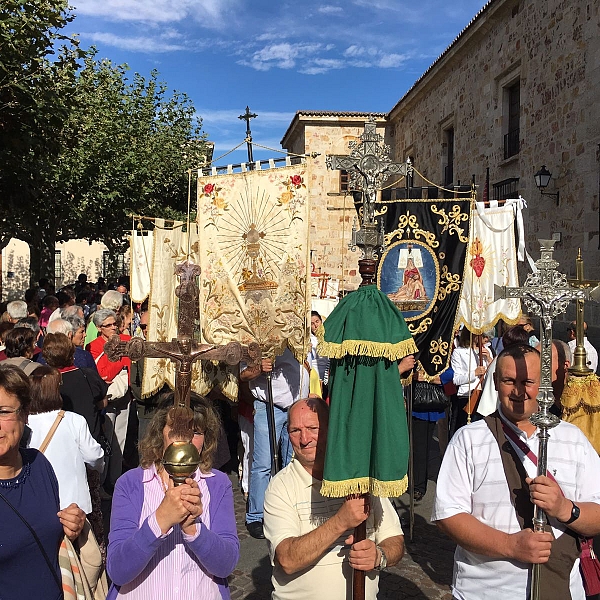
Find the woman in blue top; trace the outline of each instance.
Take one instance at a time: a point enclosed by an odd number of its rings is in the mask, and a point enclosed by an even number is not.
[[[81,532],[85,519],[85,514],[75,503],[59,512],[59,499],[57,479],[48,460],[37,450],[19,448],[27,420],[30,397],[30,388],[27,376],[17,366],[0,367],[0,524],[0,591],[12,600],[58,600],[63,598],[62,585],[58,561],[58,553],[60,542],[66,533],[73,541]]]

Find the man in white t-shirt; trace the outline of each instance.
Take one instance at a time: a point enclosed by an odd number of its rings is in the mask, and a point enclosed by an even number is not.
[[[324,463],[328,421],[328,407],[319,397],[297,401],[289,410],[288,420],[289,437],[294,450],[294,457],[291,463],[271,480],[265,495],[264,514],[264,531],[268,541],[273,568],[273,600],[326,598],[330,600],[344,600],[351,596],[353,568],[366,572],[366,600],[375,600],[378,588],[379,570],[397,563],[402,557],[404,548],[402,531],[397,514],[387,498],[370,497],[370,510],[365,496],[352,499],[322,497],[320,493]],[[367,539],[354,543],[353,529],[365,520],[367,525]]]
[[[538,351],[528,345],[511,345],[498,356],[494,380],[500,404],[499,412],[459,430],[450,442],[443,460],[438,479],[432,520],[458,544],[455,555],[453,597],[458,600],[488,600],[527,599],[529,595],[531,564],[542,564],[541,585],[548,586],[541,597],[550,600],[566,598],[584,600],[585,594],[580,574],[576,535],[591,536],[600,534],[600,459],[581,431],[569,423],[561,422],[551,430],[548,446],[548,477],[537,476],[538,434],[529,417],[538,410],[537,397],[540,381],[540,356]],[[530,528],[534,505],[540,506],[548,516],[552,532],[536,533]],[[564,559],[562,566],[552,562],[562,555]]]

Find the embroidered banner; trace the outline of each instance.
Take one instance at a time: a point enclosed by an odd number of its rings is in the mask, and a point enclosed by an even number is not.
[[[200,307],[203,342],[221,345],[235,340],[245,345],[257,341],[265,357],[282,355],[287,345],[301,363],[305,360],[310,340],[307,330],[307,317],[310,306],[308,224],[308,198],[307,183],[310,179],[307,164],[205,177],[199,177],[197,219],[199,229],[200,277]]]
[[[448,368],[463,275],[467,244],[469,239],[469,219],[470,199],[453,198],[449,199],[400,200],[391,204],[380,205],[378,212],[384,220],[386,249],[380,260],[378,272],[378,286],[403,314],[405,320],[419,350],[418,360],[427,374],[432,377],[438,375]]]
[[[490,329],[501,319],[510,324],[517,323],[521,313],[520,300],[514,298],[494,301],[494,285],[514,287],[518,287],[517,257],[514,228],[516,211],[520,209],[514,203],[484,208],[483,203],[477,203],[477,211],[473,211],[470,239],[464,273],[464,283],[459,306],[458,323],[463,324],[474,334],[482,333]]]
[[[133,302],[140,303],[144,301],[149,295],[151,286],[151,272],[153,256],[153,249],[154,237],[153,232],[149,231],[140,232],[133,230],[131,233],[130,253],[131,257],[131,289],[130,294]]]

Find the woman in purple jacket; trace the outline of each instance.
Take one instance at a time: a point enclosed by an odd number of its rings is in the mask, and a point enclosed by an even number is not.
[[[161,460],[164,450],[171,442],[169,435],[171,428],[169,408],[159,409],[150,423],[146,436],[139,445],[141,467],[127,472],[119,478],[114,489],[107,561],[108,573],[113,583],[108,598],[149,599],[192,598],[200,600],[228,599],[230,595],[226,578],[233,572],[239,557],[239,541],[237,536],[231,483],[226,475],[211,468],[220,429],[219,418],[207,399],[199,398],[194,407],[194,444],[200,452],[201,463],[194,475],[176,488],[162,466]]]

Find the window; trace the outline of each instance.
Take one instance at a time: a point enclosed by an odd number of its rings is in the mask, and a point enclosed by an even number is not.
[[[348,192],[349,190],[349,180],[350,178],[348,172],[345,170],[340,170],[340,184],[339,189],[340,193]]]
[[[445,154],[446,164],[444,168],[444,185],[447,186],[452,184],[454,179],[454,174],[453,170],[454,164],[454,128],[449,128],[444,131]]]
[[[57,284],[62,281],[62,254],[61,250],[55,250],[54,265],[54,279]]]
[[[123,254],[111,255],[109,251],[104,251],[102,258],[102,273],[103,277],[108,278],[114,277],[115,278],[127,274],[125,265],[124,256]]]
[[[507,128],[504,137],[504,159],[507,159],[519,153],[520,114],[520,82],[518,81],[506,88]]]

